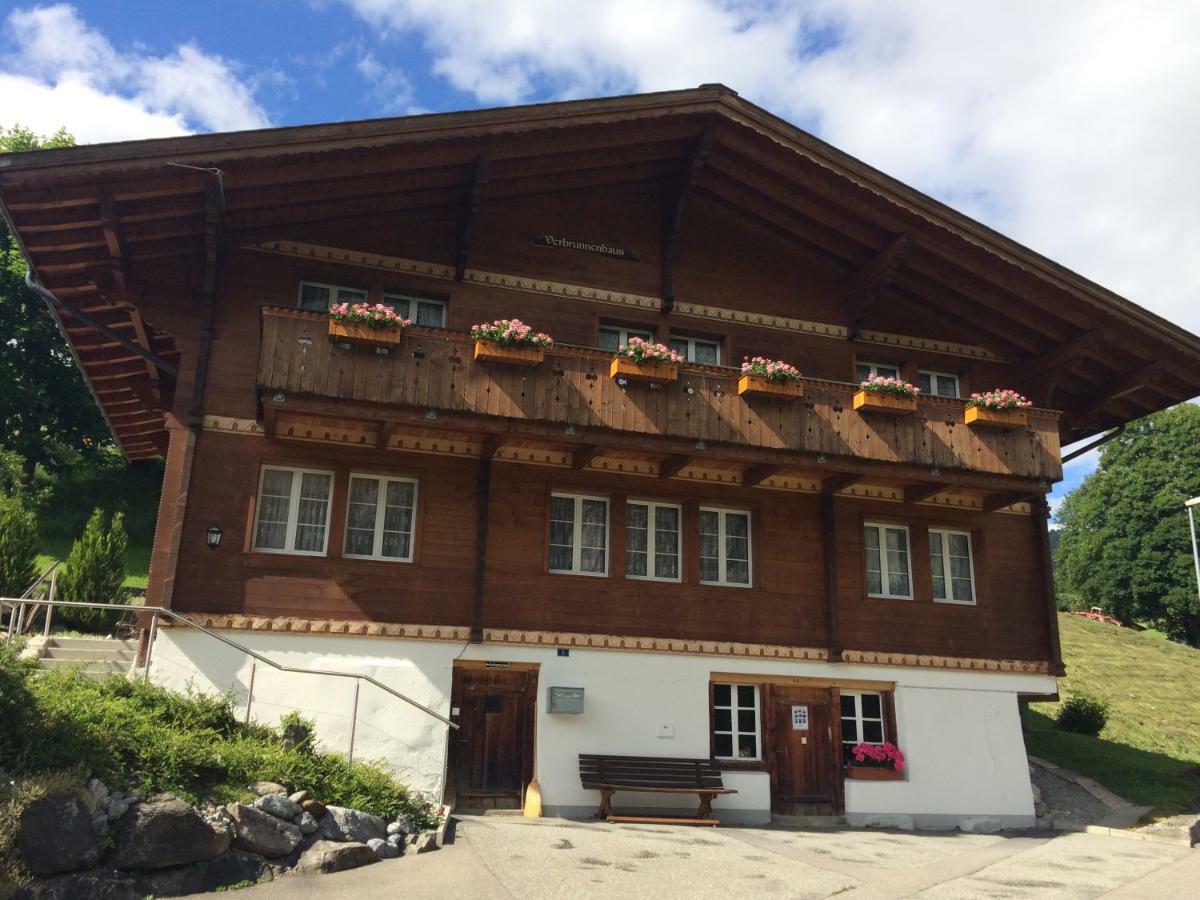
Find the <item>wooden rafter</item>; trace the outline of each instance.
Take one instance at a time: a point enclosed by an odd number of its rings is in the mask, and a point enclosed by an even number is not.
[[[743,471],[741,478],[742,487],[753,487],[758,485],[782,471],[782,467],[776,465],[763,464],[749,467]]]
[[[667,313],[672,310],[674,302],[674,291],[672,266],[675,248],[684,220],[687,205],[697,179],[712,151],[715,139],[713,127],[706,127],[698,139],[686,165],[685,171],[664,212],[664,221],[661,256],[661,280],[662,312]]]
[[[481,155],[476,162],[469,186],[464,210],[458,224],[455,260],[455,282],[461,282],[464,278],[469,256],[470,246],[483,194],[490,179],[491,161],[487,155]]]
[[[114,201],[108,194],[102,194],[99,202],[103,236],[109,257],[109,268],[119,297],[123,299],[127,292],[128,277],[127,272],[127,254],[119,230],[119,220]]]
[[[571,468],[578,470],[585,469],[600,452],[602,448],[594,444],[592,445],[581,445],[573,450],[571,456]]]
[[[1019,502],[1027,501],[1041,495],[1032,495],[1027,492],[1011,491],[989,494],[982,499],[981,508],[983,512],[989,513],[998,511]]]
[[[904,489],[904,498],[906,503],[914,504],[930,498],[949,489],[950,485],[939,483],[922,483],[918,484],[910,485]]]
[[[821,481],[821,485],[822,493],[834,494],[846,489],[863,480],[867,476],[859,473],[840,473],[824,477]]]
[[[693,457],[688,454],[677,454],[665,458],[658,465],[658,477],[664,479],[673,477],[685,468],[692,463]]]
[[[909,233],[900,233],[848,279],[842,290],[842,309],[847,324],[850,340],[856,336],[866,313],[879,297],[879,289],[891,281],[897,269],[907,255],[911,241]]]
[[[1103,329],[1093,329],[1079,334],[1042,355],[1026,361],[1016,373],[1016,379],[1019,384],[1025,385],[1056,373],[1077,363],[1087,351],[1094,349],[1104,340],[1105,335]]]
[[[1076,399],[1068,405],[1067,414],[1072,426],[1077,426],[1098,413],[1111,402],[1127,396],[1150,385],[1164,374],[1165,366],[1161,361],[1155,361],[1131,371],[1127,372],[1104,385]]]

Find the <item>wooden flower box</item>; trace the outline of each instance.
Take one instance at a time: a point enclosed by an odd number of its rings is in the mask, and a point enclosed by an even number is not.
[[[803,396],[803,386],[801,382],[789,379],[784,381],[773,381],[763,376],[750,374],[741,375],[738,382],[738,395],[743,396],[753,396],[791,399]]]
[[[917,411],[917,399],[915,395],[907,397],[898,395],[861,389],[854,394],[852,404],[854,410],[866,412],[875,412],[893,415],[904,415]]]
[[[545,350],[542,346],[518,346],[501,344],[497,342],[485,339],[476,339],[474,346],[474,360],[481,362],[528,367],[533,367],[543,363]]]
[[[330,318],[328,325],[328,335],[332,341],[364,346],[383,347],[393,347],[399,344],[403,334],[403,329],[398,327],[375,328],[362,324],[339,322]]]
[[[892,768],[859,766],[850,765],[846,769],[846,778],[853,780],[878,781],[904,781],[904,774]]]
[[[979,406],[968,406],[965,411],[965,423],[970,426],[983,427],[1010,430],[1028,427],[1028,415],[1026,410],[1020,409],[995,410]]]
[[[670,362],[654,362],[648,361],[639,364],[632,359],[622,356],[615,356],[612,360],[610,366],[610,377],[614,379],[623,378],[632,381],[659,383],[676,381],[678,377],[678,364]]]

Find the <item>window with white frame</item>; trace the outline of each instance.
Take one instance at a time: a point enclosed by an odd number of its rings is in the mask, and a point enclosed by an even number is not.
[[[413,538],[417,483],[411,479],[352,474],[349,480],[345,537],[343,553],[346,557],[411,562],[413,557]]]
[[[853,747],[860,743],[883,744],[887,739],[884,721],[883,704],[883,697],[880,693],[868,692],[842,691],[840,697],[841,725],[841,737],[844,753],[847,759]]]
[[[365,302],[368,298],[368,291],[361,289],[308,281],[301,281],[299,289],[298,306],[303,309],[323,312],[327,312],[333,304],[342,302],[355,303]]]
[[[955,374],[921,370],[918,374],[919,386],[922,393],[928,396],[936,396],[956,398],[960,396],[959,379]]]
[[[759,690],[758,685],[714,683],[712,687],[712,722],[713,754],[716,759],[747,761],[761,760]]]
[[[705,508],[699,510],[699,537],[700,582],[706,584],[740,586],[749,586],[751,581],[750,513],[745,511]]]
[[[866,522],[864,535],[866,554],[867,591],[870,596],[912,599],[912,584],[909,551],[909,535],[907,527]]]
[[[397,314],[420,326],[439,328],[445,327],[446,315],[446,305],[445,301],[396,293],[384,293],[383,303],[393,308]]]
[[[681,531],[681,507],[677,505],[640,501],[628,501],[626,508],[626,535],[625,548],[627,577],[675,581],[680,581]]]
[[[641,327],[634,327],[615,324],[601,324],[598,333],[598,345],[599,349],[616,352],[620,346],[627,344],[631,337],[637,337],[650,342],[654,342],[654,336],[651,330]]]
[[[310,555],[325,555],[327,548],[333,472],[272,466],[263,466],[261,473],[253,548],[262,552]]]
[[[555,493],[550,499],[549,566],[550,572],[595,575],[607,575],[608,500],[604,498]]]
[[[861,382],[873,376],[900,378],[900,369],[896,365],[864,361],[857,361],[856,366],[856,381]]]
[[[671,348],[682,355],[687,362],[712,365],[720,365],[720,344],[715,341],[676,335],[670,335],[669,344]]]
[[[971,538],[969,533],[942,529],[929,529],[929,536],[934,601],[970,604],[975,603]]]

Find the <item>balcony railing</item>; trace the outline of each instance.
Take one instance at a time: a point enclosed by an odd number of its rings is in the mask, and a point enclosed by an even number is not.
[[[1029,426],[1009,431],[965,426],[963,400],[921,396],[916,414],[895,416],[853,411],[851,402],[857,385],[804,378],[804,397],[794,400],[739,397],[736,368],[683,364],[676,382],[662,385],[622,384],[609,377],[610,352],[556,345],[537,368],[477,364],[472,359],[473,342],[463,333],[411,327],[399,345],[386,354],[365,346],[345,348],[328,340],[326,315],[291,309],[264,308],[258,380],[261,389],[349,401],[447,411],[729,444],[1052,481],[1061,478],[1058,412],[1030,409]]]

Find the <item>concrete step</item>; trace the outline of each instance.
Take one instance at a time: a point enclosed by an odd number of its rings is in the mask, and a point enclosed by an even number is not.
[[[771,818],[771,825],[790,828],[837,828],[846,826],[846,818],[843,814],[839,816],[813,815],[785,815],[773,814]]]
[[[136,651],[132,649],[126,649],[122,646],[98,648],[78,648],[74,647],[64,648],[52,645],[44,648],[42,659],[66,659],[84,661],[102,661],[111,659],[130,662],[136,657]]]
[[[136,650],[137,640],[120,640],[103,637],[88,638],[68,637],[58,637],[52,635],[46,645],[64,649],[70,648],[89,649],[115,648],[119,649]]]
[[[87,674],[127,674],[131,668],[131,663],[114,660],[92,660],[94,661],[69,659],[43,658],[40,662],[40,666],[47,669],[79,667]]]

